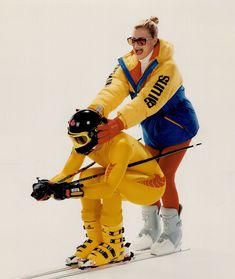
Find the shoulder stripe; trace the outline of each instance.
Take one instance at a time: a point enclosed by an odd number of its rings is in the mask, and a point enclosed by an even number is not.
[[[146,70],[143,75],[139,81],[137,85],[137,92],[139,92],[143,84],[148,77],[153,71],[157,66],[158,65],[158,61],[155,59]]]
[[[136,84],[129,71],[123,59],[124,58],[119,58],[118,61],[127,78],[131,85],[134,91],[134,92],[138,93],[141,89],[141,88],[148,77],[153,71],[157,66],[158,65],[158,61],[155,59],[148,67],[141,78],[138,82],[137,84]]]
[[[136,92],[137,87],[129,71],[124,62],[123,58],[119,58],[118,61],[127,78],[135,92]]]

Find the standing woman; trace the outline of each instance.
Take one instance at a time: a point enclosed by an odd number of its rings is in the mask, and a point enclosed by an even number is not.
[[[132,36],[127,39],[128,43],[132,46],[132,51],[118,59],[118,63],[113,72],[108,78],[105,86],[93,101],[89,107],[97,110],[107,117],[109,113],[119,106],[127,96],[131,97],[130,102],[122,107],[118,112],[116,118],[109,120],[107,124],[98,126],[98,135],[100,143],[106,142],[118,134],[121,130],[130,128],[140,123],[143,133],[144,142],[153,156],[179,148],[189,146],[191,140],[196,134],[199,127],[197,117],[190,101],[186,98],[181,75],[173,59],[173,48],[170,43],[158,38],[158,17],[152,17],[135,25]],[[160,255],[177,251],[181,249],[182,232],[180,215],[182,208],[179,202],[178,192],[175,183],[175,173],[186,151],[182,152],[160,159],[159,164],[166,178],[166,190],[161,200],[150,206],[143,206],[142,211],[144,226],[140,233],[137,241],[134,245],[134,250],[142,250],[150,248],[153,254]]]

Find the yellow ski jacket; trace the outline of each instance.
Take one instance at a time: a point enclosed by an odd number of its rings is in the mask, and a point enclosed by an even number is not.
[[[118,115],[123,122],[126,130],[127,129],[138,124],[161,109],[176,92],[182,84],[182,77],[176,65],[173,60],[173,48],[171,44],[163,40],[159,40],[155,47],[149,63],[143,75],[141,73],[141,68],[140,63],[133,51],[129,52],[121,59],[119,59],[119,65],[114,70],[107,80],[106,85],[99,93],[89,107],[96,109],[102,107],[104,116],[108,116],[110,112],[117,108],[130,93],[131,92],[138,93],[134,99],[118,111]],[[131,77],[128,79],[123,70],[122,63],[126,66],[130,73]]]

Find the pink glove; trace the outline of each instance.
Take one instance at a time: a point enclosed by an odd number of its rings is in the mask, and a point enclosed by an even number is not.
[[[117,135],[118,134],[124,129],[124,125],[122,121],[117,117],[116,118],[112,120],[108,120],[108,122],[109,123],[100,125],[97,127],[98,131],[98,143],[103,143],[107,142]]]

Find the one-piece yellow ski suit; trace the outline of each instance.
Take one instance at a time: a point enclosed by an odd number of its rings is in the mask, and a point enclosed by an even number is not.
[[[101,223],[106,226],[116,226],[122,222],[122,200],[127,200],[133,203],[143,205],[150,205],[159,200],[162,196],[165,190],[165,178],[156,160],[152,160],[146,163],[140,164],[129,168],[128,164],[151,157],[151,155],[142,144],[126,133],[121,133],[109,142],[97,146],[89,153],[88,157],[100,165],[100,167],[91,168],[84,171],[80,176],[80,178],[102,173],[104,174],[94,178],[83,182],[84,197],[81,198],[82,204],[82,217],[83,221],[93,220],[99,218]],[[86,156],[79,154],[73,149],[70,156],[61,172],[50,180],[52,182],[57,182],[69,175],[79,170]],[[70,182],[73,178],[66,180]]]

